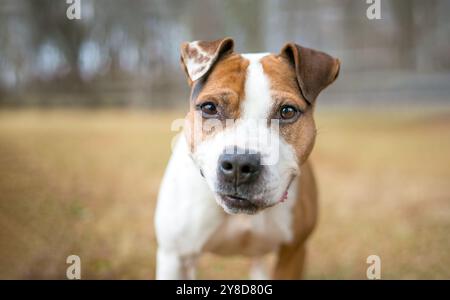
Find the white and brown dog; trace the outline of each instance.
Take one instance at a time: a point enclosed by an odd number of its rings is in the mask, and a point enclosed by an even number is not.
[[[254,259],[251,275],[255,278],[269,278],[268,274],[261,274],[262,255],[275,252],[277,256],[271,278],[297,279],[301,277],[305,255],[305,242],[315,226],[317,215],[317,192],[312,170],[307,160],[313,148],[316,132],[313,114],[316,98],[321,91],[335,80],[338,75],[340,64],[338,60],[322,52],[302,47],[293,43],[286,44],[279,54],[238,54],[233,51],[233,40],[228,38],[214,41],[198,41],[182,44],[181,61],[191,87],[190,110],[186,117],[185,133],[177,142],[161,185],[155,219],[158,245],[156,279],[194,279],[197,258],[203,251],[226,255],[242,254]]]

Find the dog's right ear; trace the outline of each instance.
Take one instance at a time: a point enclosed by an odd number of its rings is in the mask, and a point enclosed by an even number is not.
[[[196,81],[206,75],[220,58],[220,57],[233,51],[234,42],[230,37],[212,41],[197,41],[181,44],[181,63],[188,79],[188,82],[190,86]]]

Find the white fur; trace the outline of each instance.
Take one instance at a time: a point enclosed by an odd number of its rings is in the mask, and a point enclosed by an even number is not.
[[[270,93],[270,82],[268,77],[264,73],[260,60],[269,53],[256,53],[254,54],[242,54],[243,57],[250,61],[247,71],[247,75],[245,85],[245,92],[246,98],[242,103],[241,109],[242,119],[266,119],[271,108],[272,99]]]
[[[194,164],[188,154],[189,150],[184,136],[181,136],[177,142],[162,181],[159,193],[155,215],[155,227],[158,245],[156,279],[191,279],[194,274],[195,259],[211,235],[221,223],[225,215],[223,211],[213,200],[213,196],[204,179],[200,176],[198,168]]]
[[[249,61],[245,86],[246,99],[242,100],[241,119],[235,124],[200,143],[194,153],[190,154],[184,135],[180,138],[174,150],[161,185],[156,212],[155,223],[158,243],[157,264],[157,279],[193,278],[196,258],[204,250],[219,248],[235,241],[242,234],[257,237],[247,249],[234,249],[239,253],[253,255],[261,255],[276,250],[280,243],[289,241],[292,237],[292,211],[298,191],[296,181],[290,187],[287,201],[278,204],[292,177],[299,174],[295,153],[292,147],[284,141],[282,137],[263,122],[255,122],[255,120],[267,120],[273,102],[270,95],[270,80],[264,73],[260,60],[265,54],[244,55]],[[271,153],[278,152],[278,160],[275,164],[268,163],[261,196],[268,201],[266,204],[275,206],[267,208],[254,215],[231,215],[224,212],[235,213],[229,210],[214,193],[217,182],[216,174],[218,158],[227,146],[235,145],[247,149],[250,143],[252,150],[261,152],[263,164],[269,161]],[[253,143],[252,139],[255,135],[275,139],[277,143],[266,144],[259,139]],[[203,170],[205,178],[200,177],[199,168]]]

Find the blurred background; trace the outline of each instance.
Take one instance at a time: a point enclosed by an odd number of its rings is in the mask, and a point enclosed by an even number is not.
[[[184,41],[215,39],[227,36],[234,37],[237,52],[277,52],[289,41],[324,51],[340,59],[342,63],[339,79],[319,97],[317,107],[318,138],[312,157],[319,183],[321,208],[319,225],[311,240],[306,278],[366,278],[366,257],[376,253],[382,260],[382,278],[450,278],[450,120],[450,0],[381,0],[381,20],[369,20],[365,14],[369,5],[363,0],[326,1],[262,0],[191,0],[185,1],[165,0],[81,0],[81,20],[69,20],[65,14],[69,6],[64,0],[0,0],[0,278],[65,278],[67,256],[74,253],[81,257],[83,278],[154,278],[155,246],[153,212],[159,184],[170,153],[170,142],[175,133],[170,130],[170,123],[186,113],[189,90],[179,64],[179,46]],[[208,255],[200,262],[199,278],[247,278],[248,261],[241,257],[224,258]]]
[[[392,96],[398,101],[448,100],[450,61],[450,2],[445,0],[421,1],[381,1],[381,20],[369,20],[366,16],[367,4],[361,0],[307,2],[303,1],[237,0],[226,1],[212,0],[167,1],[81,0],[81,20],[68,20],[65,13],[69,5],[63,0],[34,1],[18,0],[2,0],[0,10],[0,105],[46,105],[99,106],[108,105],[158,107],[176,107],[185,104],[187,92],[184,76],[179,70],[179,46],[183,41],[215,39],[226,36],[234,37],[238,52],[278,52],[288,40],[313,48],[322,49],[340,58],[343,62],[341,79],[333,89],[332,101],[340,105],[342,101],[365,105],[381,101],[392,103]]]

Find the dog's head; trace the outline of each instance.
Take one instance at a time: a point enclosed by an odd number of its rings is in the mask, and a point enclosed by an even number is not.
[[[337,78],[340,65],[338,60],[322,52],[302,47],[293,43],[286,44],[279,54],[238,54],[233,51],[233,40],[229,38],[213,41],[198,41],[182,44],[181,61],[191,87],[190,110],[186,118],[186,136],[190,149],[192,158],[214,194],[218,203],[229,213],[243,213],[252,214],[264,208],[272,206],[284,200],[291,182],[300,172],[300,167],[307,159],[313,148],[316,132],[313,116],[315,101],[319,93]]]

